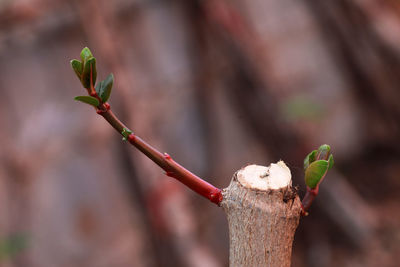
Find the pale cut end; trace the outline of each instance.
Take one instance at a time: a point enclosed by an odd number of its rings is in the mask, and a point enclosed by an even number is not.
[[[262,166],[258,165],[249,165],[242,169],[237,173],[237,179],[244,187],[254,189],[267,191],[268,190],[275,189],[273,190],[284,188],[291,186],[291,174],[290,170],[283,161],[280,161],[276,163],[271,163],[269,167]]]

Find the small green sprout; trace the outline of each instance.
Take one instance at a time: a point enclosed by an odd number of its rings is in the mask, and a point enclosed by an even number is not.
[[[91,52],[89,48],[85,47],[81,52],[80,57],[81,61],[75,59],[71,60],[70,64],[76,75],[80,81],[82,83],[83,87],[87,89],[90,96],[78,96],[74,99],[88,104],[96,107],[107,102],[110,96],[112,88],[114,82],[114,78],[113,74],[109,74],[103,81],[101,81],[95,86],[97,78],[96,59]]]
[[[129,135],[132,134],[132,131],[126,128],[123,128],[122,132],[121,133],[123,136],[122,140],[124,140],[124,141],[128,140]]]
[[[80,56],[82,61],[80,61],[75,59],[71,60],[71,66],[75,72],[77,76],[81,82],[84,88],[90,89],[91,85],[91,79],[93,84],[95,84],[97,76],[96,64],[96,60],[93,56],[89,48],[85,47],[82,51]]]
[[[310,153],[307,156],[304,160],[305,182],[308,187],[312,189],[317,188],[324,178],[328,170],[331,169],[334,163],[333,156],[330,152],[330,146],[325,144],[320,146],[318,150],[314,150]]]

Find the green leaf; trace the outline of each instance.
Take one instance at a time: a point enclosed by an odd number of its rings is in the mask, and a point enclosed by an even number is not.
[[[81,80],[81,78],[83,70],[83,66],[81,62],[75,59],[71,60],[70,63],[72,68],[75,72],[79,80]]]
[[[99,103],[98,99],[94,98],[96,97],[88,96],[78,96],[74,98],[75,100],[80,101],[87,104],[91,105],[95,107],[99,106],[100,103]]]
[[[314,150],[308,154],[304,160],[304,171],[306,170],[311,163],[315,161],[315,158],[317,151],[318,150]]]
[[[93,86],[96,82],[97,76],[96,63],[96,59],[93,57],[88,60],[88,61],[84,63],[84,67],[81,81],[83,86],[88,89],[90,89],[91,85],[91,74],[92,76],[92,80]]]
[[[329,164],[328,161],[324,160],[319,160],[310,164],[308,168],[306,169],[305,174],[305,181],[306,185],[312,189],[316,188],[318,185],[322,180],[326,174],[328,169]]]
[[[101,93],[103,89],[102,90],[103,85],[103,81],[99,81],[101,82],[97,83],[96,87],[95,85],[95,90],[98,96],[99,94],[99,97]]]
[[[333,155],[331,154],[329,157],[328,161],[329,165],[328,169],[331,169],[333,167],[334,163]]]
[[[132,134],[132,131],[126,128],[123,128],[122,132],[121,133],[123,136],[122,140],[126,141],[127,140],[129,135]]]
[[[107,102],[108,98],[109,99],[111,92],[114,80],[114,77],[112,73],[108,75],[105,80],[102,81],[102,85],[100,89],[99,95],[103,102]]]
[[[82,61],[83,65],[91,58],[93,58],[93,56],[89,48],[87,47],[85,47],[81,52],[80,56]]]
[[[95,88],[97,93],[100,97],[102,100],[102,102],[106,102],[109,98],[111,93],[111,91],[113,84],[114,78],[113,74],[109,74],[106,79],[100,82]]]
[[[322,160],[328,160],[328,159],[330,152],[330,146],[326,144],[322,145],[318,148],[318,151],[316,159],[320,160],[324,159]]]

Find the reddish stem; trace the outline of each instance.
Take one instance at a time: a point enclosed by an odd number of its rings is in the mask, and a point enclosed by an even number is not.
[[[319,187],[318,185],[316,188],[312,189],[311,188],[307,186],[307,191],[302,201],[302,205],[301,206],[302,210],[301,214],[302,216],[306,216],[308,215],[308,211],[311,206],[311,205],[317,195],[318,195]]]
[[[116,131],[125,137],[128,141],[165,171],[166,175],[174,178],[184,184],[197,193],[205,197],[217,205],[222,201],[222,193],[221,189],[215,187],[189,171],[175,161],[166,153],[163,154],[154,148],[139,137],[133,134],[126,136],[123,135],[124,129],[128,129],[114,114],[110,109],[110,105],[108,103],[104,103],[97,93],[94,86],[92,65],[91,67],[90,72],[90,84],[89,88],[86,88],[90,96],[94,97],[99,100],[99,104],[96,108],[96,113],[104,117],[104,118]]]
[[[167,154],[163,154],[154,148],[139,137],[133,134],[130,134],[127,139],[129,142],[165,171],[166,175],[174,178],[184,184],[197,193],[205,197],[217,205],[222,201],[222,190],[214,186],[192,173],[176,162]],[[123,130],[124,128],[128,129],[114,114],[110,109],[109,103],[103,103],[99,105],[97,113],[102,116],[112,127],[122,135]]]

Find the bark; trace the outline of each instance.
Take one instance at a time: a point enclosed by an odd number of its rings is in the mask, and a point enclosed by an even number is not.
[[[292,245],[296,228],[299,222],[301,207],[301,203],[295,189],[292,188],[291,183],[287,186],[277,189],[266,189],[261,190],[256,187],[246,186],[238,176],[243,175],[243,169],[236,172],[228,188],[224,189],[222,206],[227,215],[229,225],[230,247],[230,255],[229,257],[230,267],[247,266],[290,266],[291,262]]]

